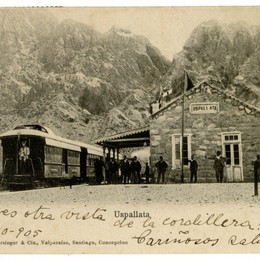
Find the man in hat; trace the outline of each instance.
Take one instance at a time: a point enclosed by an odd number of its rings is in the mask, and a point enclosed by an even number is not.
[[[157,180],[157,184],[159,184],[161,176],[162,176],[162,182],[164,185],[165,181],[165,173],[168,167],[168,164],[164,161],[162,156],[160,156],[160,159],[155,165],[157,169],[158,176]]]
[[[196,184],[197,180],[197,172],[198,166],[197,162],[194,157],[194,155],[192,155],[191,158],[191,160],[189,160],[190,164],[190,183],[194,182],[193,181],[193,177],[194,177],[194,181]]]
[[[221,182],[223,182],[224,172],[225,162],[225,158],[221,156],[221,152],[219,151],[217,151],[217,154],[214,161],[214,167],[216,175],[217,182],[223,183]]]

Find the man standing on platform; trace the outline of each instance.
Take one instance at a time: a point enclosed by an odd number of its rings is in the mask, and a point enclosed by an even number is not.
[[[114,158],[112,158],[109,164],[110,181],[110,183],[115,183],[113,184],[117,183],[118,179],[117,178],[118,165]]]
[[[133,183],[141,183],[141,174],[140,176],[141,168],[141,163],[138,161],[136,156],[135,155],[131,164],[131,168],[133,176]]]
[[[162,156],[160,156],[160,160],[154,165],[156,166],[158,175],[157,182],[159,185],[161,174],[162,176],[162,182],[164,185],[165,181],[165,174],[167,167],[168,169],[168,164],[164,161]]]
[[[196,184],[197,182],[197,172],[198,166],[197,162],[194,158],[194,155],[192,155],[191,158],[191,160],[189,160],[190,164],[190,183],[192,183],[193,182],[193,178],[194,176],[194,181]]]
[[[221,152],[219,151],[217,151],[217,154],[214,161],[214,167],[216,175],[216,178],[217,182],[223,183],[221,182],[223,182],[224,172],[225,162],[225,158],[221,156]]]
[[[121,175],[123,179],[123,183],[125,184],[129,183],[130,179],[130,167],[129,162],[127,158],[128,157],[124,155],[124,157],[122,161],[120,163]]]

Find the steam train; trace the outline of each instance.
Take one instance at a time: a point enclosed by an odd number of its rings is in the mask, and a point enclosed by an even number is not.
[[[3,171],[2,183],[10,188],[19,187],[32,187],[45,186],[43,187],[53,186],[58,183],[66,183],[93,182],[95,178],[94,165],[95,160],[103,157],[103,149],[96,146],[66,139],[56,135],[49,129],[41,125],[21,125],[10,131],[4,133],[0,135],[3,155],[2,167]]]

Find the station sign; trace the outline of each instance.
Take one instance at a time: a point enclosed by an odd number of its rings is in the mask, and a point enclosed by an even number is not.
[[[200,103],[191,103],[189,107],[189,110],[191,114],[208,114],[215,113],[219,112],[219,102],[202,102]]]

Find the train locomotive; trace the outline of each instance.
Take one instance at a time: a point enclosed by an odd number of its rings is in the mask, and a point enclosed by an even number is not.
[[[3,171],[2,183],[9,188],[26,187],[35,187],[42,186],[47,187],[56,185],[59,183],[80,183],[85,182],[90,183],[95,181],[94,161],[103,157],[103,149],[96,146],[63,138],[54,134],[51,129],[37,124],[31,125],[22,125],[17,127],[13,130],[4,133],[0,135],[3,157],[2,167]]]

